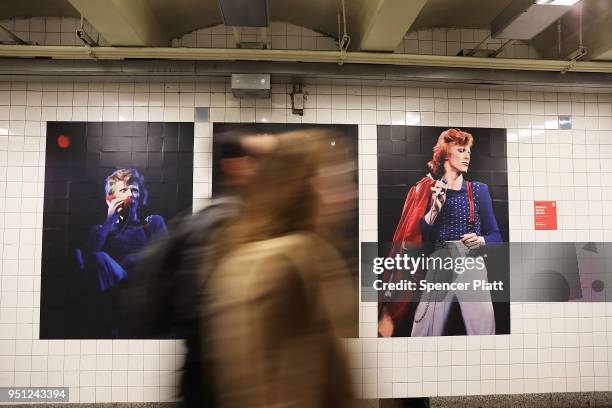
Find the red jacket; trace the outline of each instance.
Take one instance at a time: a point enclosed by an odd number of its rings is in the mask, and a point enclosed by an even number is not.
[[[406,243],[415,246],[419,246],[422,242],[420,226],[420,222],[424,214],[431,196],[431,192],[430,188],[435,184],[435,180],[429,176],[423,178],[414,186],[409,191],[406,198],[400,219],[395,231],[393,238],[390,256],[394,256],[401,252],[402,244]]]
[[[414,186],[409,191],[407,195],[399,222],[394,233],[390,254],[390,258],[402,253],[402,245],[407,244],[413,247],[422,245],[422,240],[420,222],[427,208],[431,195],[431,187],[435,184],[435,180],[429,176],[423,178]],[[385,302],[383,291],[379,293],[379,308],[384,307],[387,314],[396,322],[404,317],[407,307],[412,299],[412,292],[404,291],[402,301]],[[383,280],[387,282],[391,280],[398,283],[403,277],[401,271],[386,272],[383,276]]]

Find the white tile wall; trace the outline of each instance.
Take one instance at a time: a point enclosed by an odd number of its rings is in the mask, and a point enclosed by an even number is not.
[[[76,31],[80,26],[80,19],[71,17],[32,17],[30,18],[14,18],[0,21],[0,24],[15,34],[24,41],[35,43],[39,45],[82,45],[81,40],[77,38]],[[84,19],[83,29],[95,40],[98,40],[100,45],[107,45],[105,39],[99,35],[96,29]],[[0,33],[0,41],[13,41],[4,33]]]
[[[46,120],[84,120],[193,121],[193,106],[210,106],[212,121],[332,123],[359,124],[360,208],[360,240],[377,240],[376,124],[403,124],[449,126],[487,126],[508,128],[509,207],[511,241],[611,241],[612,188],[604,182],[612,172],[612,119],[610,94],[531,92],[477,88],[421,88],[377,81],[323,81],[306,83],[306,109],[303,117],[292,115],[284,84],[273,84],[271,100],[234,99],[227,83],[204,79],[197,83],[0,82],[0,386],[71,386],[71,402],[164,401],[173,399],[184,347],[182,341],[104,340],[39,340],[40,276]],[[383,397],[607,390],[612,388],[608,367],[612,344],[612,306],[605,304],[511,304],[512,335],[494,336],[376,339],[376,304],[363,303],[360,310],[360,338],[347,340],[356,386],[365,398]],[[205,206],[211,191],[211,123],[195,124],[194,207]],[[533,231],[533,199],[557,200],[559,211],[559,231]],[[573,114],[574,130],[557,130],[554,114],[561,112]]]
[[[269,34],[267,43],[269,48],[276,49],[319,50],[336,50],[337,46],[333,38],[306,28],[287,23],[277,22],[272,22],[269,30]],[[219,48],[235,48],[236,43],[232,28],[224,25],[219,25],[196,30],[172,41],[172,47],[178,47]],[[241,42],[253,42],[257,40],[256,32],[256,28],[240,28],[239,33]]]

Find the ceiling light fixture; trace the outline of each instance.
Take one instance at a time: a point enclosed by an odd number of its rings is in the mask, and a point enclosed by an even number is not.
[[[568,6],[572,6],[582,0],[537,0],[535,4],[546,5],[551,5]]]

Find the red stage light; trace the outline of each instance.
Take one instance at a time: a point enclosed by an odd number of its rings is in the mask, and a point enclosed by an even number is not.
[[[69,147],[71,143],[70,137],[67,136],[62,134],[57,137],[57,144],[60,148],[65,149]]]

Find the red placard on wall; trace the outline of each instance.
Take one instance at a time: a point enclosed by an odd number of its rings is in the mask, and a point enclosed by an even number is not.
[[[534,201],[534,210],[535,230],[557,230],[557,216],[556,201]]]

